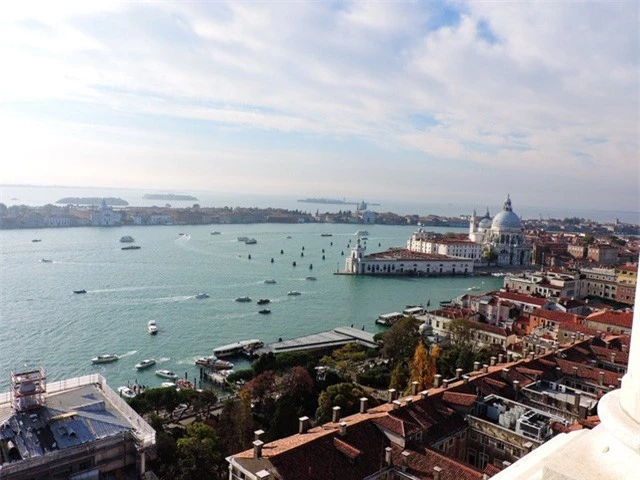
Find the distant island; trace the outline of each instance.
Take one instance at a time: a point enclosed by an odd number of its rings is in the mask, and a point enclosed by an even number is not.
[[[306,198],[304,199],[299,199],[296,201],[303,203],[329,204],[346,205],[353,205],[358,204],[361,202],[353,201],[349,201],[336,199],[326,198]],[[369,205],[381,205],[378,203],[373,203],[365,202]]]
[[[190,195],[172,194],[167,193],[165,194],[145,194],[142,199],[155,200],[160,200],[181,201],[198,201],[198,198]]]
[[[129,206],[129,203],[127,201],[120,198],[110,197],[65,197],[60,199],[55,202],[57,204],[62,204],[67,205],[71,204],[76,205],[99,205],[102,203],[103,199],[107,205],[116,206]]]

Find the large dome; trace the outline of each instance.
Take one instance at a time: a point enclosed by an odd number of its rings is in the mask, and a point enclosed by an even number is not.
[[[502,211],[496,215],[493,220],[491,226],[492,229],[521,229],[522,227],[520,219],[517,214],[512,211]]]
[[[503,210],[496,215],[493,220],[491,226],[492,230],[512,229],[516,229],[521,230],[522,227],[520,219],[512,210],[511,200],[509,194],[503,206]]]

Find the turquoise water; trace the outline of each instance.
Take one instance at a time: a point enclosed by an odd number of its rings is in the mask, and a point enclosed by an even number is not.
[[[487,290],[499,287],[502,279],[490,277],[444,278],[399,278],[335,276],[337,268],[343,269],[348,242],[360,225],[315,225],[254,224],[230,225],[52,229],[0,231],[0,392],[9,386],[9,370],[42,365],[51,381],[99,371],[113,387],[135,381],[158,386],[162,380],[154,375],[154,369],[137,373],[133,365],[144,358],[156,358],[159,367],[191,376],[199,372],[193,361],[197,356],[209,355],[214,347],[253,337],[269,342],[322,331],[343,325],[364,326],[367,331],[378,331],[374,321],[378,315],[431,300],[432,304],[464,294],[471,285]],[[405,244],[415,227],[369,225],[368,248],[371,252]],[[91,357],[112,352],[122,356],[118,362],[104,365],[91,365]],[[141,250],[121,251],[121,235],[133,235]],[[271,298],[270,315],[259,315],[256,299]],[[146,323],[155,318],[160,328],[157,337],[147,334]],[[255,237],[259,243],[250,246],[235,240],[239,236]],[[253,303],[237,303],[234,297],[251,296]],[[211,296],[201,301],[193,297],[201,291]],[[289,290],[301,290],[301,297],[286,296]],[[276,285],[263,284],[268,277],[277,280]],[[86,288],[85,296],[71,293]],[[221,230],[222,235],[209,235],[212,230]],[[41,263],[41,258],[52,259],[53,263]],[[317,277],[316,282],[304,279],[310,275]],[[332,233],[333,237],[321,237],[320,233]],[[35,238],[43,240],[37,244],[30,241]]]

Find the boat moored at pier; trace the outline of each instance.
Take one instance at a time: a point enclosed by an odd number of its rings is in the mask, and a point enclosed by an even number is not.
[[[255,350],[264,346],[264,344],[261,340],[255,339],[251,339],[230,344],[215,348],[213,351],[214,356],[218,358],[227,357],[242,354],[252,356],[254,351]]]

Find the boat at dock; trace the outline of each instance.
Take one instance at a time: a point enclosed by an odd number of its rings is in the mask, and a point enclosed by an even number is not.
[[[128,387],[126,386],[121,386],[118,388],[118,392],[122,398],[131,399],[136,397],[136,393]]]
[[[215,370],[224,370],[231,369],[235,366],[231,362],[220,359],[215,356],[203,356],[205,357],[200,357],[195,360],[195,364],[199,366],[211,368]]]
[[[118,360],[119,358],[117,355],[113,354],[106,354],[102,355],[99,355],[91,360],[93,364],[101,364],[114,362]]]
[[[250,302],[251,302],[251,298],[247,296],[242,296],[244,297],[238,297],[234,299],[236,300],[234,301],[243,303]]]
[[[156,364],[156,363],[155,359],[145,359],[135,365],[136,370],[142,370],[150,367]]]
[[[176,380],[179,376],[173,372],[165,369],[155,370],[155,375],[172,380]]]
[[[252,356],[254,350],[260,348],[265,345],[261,340],[255,339],[250,339],[218,347],[213,350],[213,355],[217,358],[227,357],[242,354]]]

